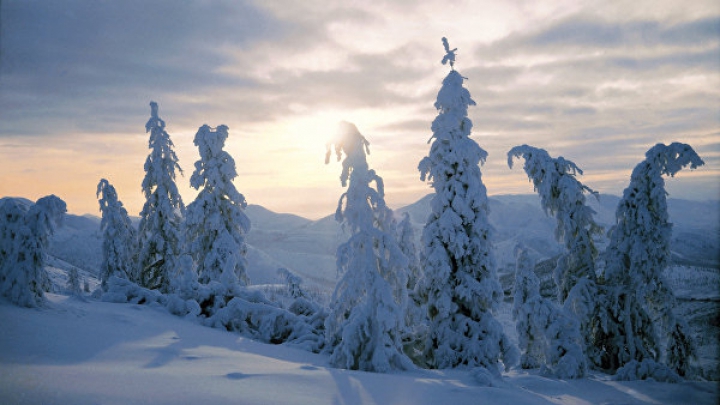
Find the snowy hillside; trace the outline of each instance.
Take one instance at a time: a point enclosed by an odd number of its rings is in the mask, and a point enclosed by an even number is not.
[[[0,404],[29,404],[120,405],[131,404],[297,404],[380,405],[403,404],[504,404],[527,405],[572,404],[616,404],[639,405],[662,404],[713,404],[719,392],[715,382],[687,382],[672,384],[649,381],[617,382],[602,374],[593,374],[582,380],[564,381],[539,376],[536,372],[512,371],[492,387],[481,387],[470,372],[461,370],[421,370],[390,374],[378,374],[329,368],[327,357],[287,347],[258,343],[229,332],[204,327],[171,315],[157,307],[82,301],[64,296],[49,294],[49,307],[38,310],[16,307],[0,300],[0,316],[4,326],[0,332]]]
[[[277,267],[285,267],[295,272],[308,282],[324,289],[332,289],[336,281],[335,252],[337,245],[347,237],[333,215],[314,221],[290,214],[275,213],[257,205],[249,205],[246,212],[253,225],[248,237],[249,249],[249,275],[254,284],[275,283]],[[500,195],[490,197],[490,220],[495,229],[496,256],[501,274],[514,268],[514,247],[520,242],[533,251],[538,258],[549,258],[561,252],[561,246],[553,239],[554,219],[545,215],[536,195]],[[672,251],[675,263],[688,266],[720,268],[720,201],[703,202],[669,199],[670,220],[674,223]],[[50,254],[92,273],[100,266],[100,244],[99,219],[95,217],[67,215],[64,224],[53,238]],[[614,214],[619,197],[602,194],[599,201],[589,198],[589,205],[597,211],[596,221],[608,230],[614,220]],[[410,216],[418,238],[429,211],[430,194],[414,204],[396,209],[398,215],[407,212]]]

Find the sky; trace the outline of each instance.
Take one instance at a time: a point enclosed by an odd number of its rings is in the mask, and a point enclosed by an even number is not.
[[[324,163],[325,149],[341,120],[353,122],[370,142],[369,165],[384,179],[387,203],[397,209],[433,191],[428,183],[420,181],[417,163],[429,152],[430,124],[438,114],[433,104],[449,66],[441,64],[444,36],[457,51],[455,68],[467,79],[465,85],[478,105],[470,108],[474,140],[490,154],[482,170],[489,195],[534,192],[519,164],[508,169],[506,153],[515,145],[528,144],[573,161],[585,172],[579,180],[599,192],[621,195],[633,168],[656,142],[690,143],[706,163],[696,171],[685,170],[666,182],[671,197],[703,200],[720,198],[720,2],[708,1],[524,1],[283,1],[65,0],[0,0],[0,196],[36,198],[53,193],[67,201],[69,213],[99,215],[95,188],[102,177],[113,183],[130,215],[138,215],[144,202],[140,187],[149,150],[144,126],[150,116],[150,101],[157,102],[185,174],[177,180],[186,205],[198,194],[188,183],[199,154],[192,140],[200,125],[228,125],[230,134],[226,148],[237,163],[236,187],[251,204],[316,219],[333,213],[342,191],[339,162]]]

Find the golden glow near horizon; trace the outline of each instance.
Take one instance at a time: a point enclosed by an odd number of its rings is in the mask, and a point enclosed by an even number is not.
[[[580,180],[601,193],[621,194],[634,167],[654,143],[682,142],[691,144],[707,164],[696,171],[684,171],[666,182],[672,197],[700,199],[720,198],[720,33],[720,2],[700,0],[691,4],[660,0],[592,2],[561,0],[543,2],[485,1],[366,2],[355,4],[316,0],[297,2],[274,0],[245,4],[177,3],[171,17],[162,3],[142,4],[49,4],[42,8],[19,1],[0,3],[4,39],[0,62],[0,195],[34,199],[53,193],[67,201],[69,213],[97,215],[96,185],[102,177],[113,183],[130,215],[138,215],[144,202],[140,188],[149,138],[144,129],[151,99],[157,102],[185,174],[176,179],[186,205],[197,195],[188,182],[199,154],[192,140],[199,126],[226,124],[231,132],[226,147],[237,163],[236,187],[250,203],[315,219],[331,214],[343,190],[338,179],[342,167],[334,161],[324,164],[325,148],[341,120],[353,122],[370,142],[369,165],[385,180],[387,204],[396,209],[433,192],[429,184],[420,182],[416,164],[429,152],[430,125],[438,113],[432,106],[449,67],[441,65],[443,36],[458,48],[456,69],[469,79],[464,84],[478,105],[470,108],[474,140],[490,154],[481,172],[489,195],[534,192],[518,162],[511,171],[505,153],[515,145],[529,144],[574,161],[585,173]]]

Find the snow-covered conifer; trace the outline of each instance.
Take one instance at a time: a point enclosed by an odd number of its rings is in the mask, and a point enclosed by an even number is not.
[[[546,214],[553,215],[557,221],[554,237],[565,246],[565,251],[559,258],[554,272],[554,276],[559,292],[558,300],[569,310],[576,315],[580,323],[586,346],[590,344],[595,316],[595,300],[597,293],[597,278],[595,268],[595,260],[597,253],[592,236],[601,232],[601,227],[593,220],[594,210],[586,205],[585,192],[589,193],[597,197],[597,193],[581,183],[576,177],[577,173],[582,175],[582,170],[574,163],[561,157],[553,158],[545,150],[526,145],[513,147],[508,153],[508,165],[512,168],[514,158],[523,158],[525,162],[523,168],[541,199],[541,205]]]
[[[582,339],[578,321],[567,309],[559,307],[549,300],[540,295],[540,283],[534,272],[535,263],[530,258],[526,250],[521,248],[518,253],[516,271],[513,311],[513,317],[516,321],[518,340],[521,351],[521,367],[526,368],[539,368],[561,378],[578,378],[584,376],[586,371],[586,363],[582,348]]]
[[[136,233],[127,212],[119,198],[115,189],[106,179],[101,179],[98,185],[96,194],[102,215],[101,228],[103,235],[103,259],[100,270],[100,279],[103,290],[107,290],[107,280],[113,275],[137,282],[136,265],[137,244]]]
[[[395,225],[392,212],[385,204],[382,178],[368,167],[365,153],[369,144],[352,123],[342,122],[339,139],[334,143],[339,161],[345,153],[341,182],[344,187],[349,182],[348,189],[339,200],[336,217],[351,233],[349,240],[338,247],[337,254],[338,271],[343,274],[333,294],[330,313],[325,322],[327,348],[331,355],[330,361],[335,367],[381,372],[412,367],[412,363],[403,352],[401,337],[404,330],[404,314],[407,258],[403,254],[395,238]],[[327,162],[331,151],[329,144]]]
[[[230,289],[249,284],[246,269],[246,251],[245,236],[250,229],[250,221],[244,212],[247,203],[244,196],[238,192],[232,181],[237,175],[235,161],[229,153],[223,150],[228,134],[228,127],[223,125],[217,127],[214,131],[208,125],[202,125],[194,138],[194,144],[199,148],[200,158],[195,164],[195,170],[191,177],[191,186],[200,191],[195,200],[188,206],[186,220],[187,250],[196,262],[199,282],[206,284],[212,281],[220,282]]]
[[[82,294],[80,277],[77,268],[73,267],[68,271],[68,277],[67,281],[66,288],[69,293],[74,296],[81,296]]]
[[[0,209],[2,214],[3,228],[2,234],[11,238],[2,242],[6,253],[0,269],[0,295],[7,297],[10,301],[19,306],[34,307],[41,305],[44,299],[44,291],[48,291],[50,287],[49,278],[44,268],[45,258],[49,243],[49,238],[60,223],[66,210],[66,203],[54,195],[39,198],[27,211],[14,200],[7,200]]]
[[[159,118],[157,103],[151,101],[151,116],[146,125],[146,131],[150,132],[149,145],[151,151],[146,160],[144,167],[146,174],[142,184],[142,188],[146,201],[140,214],[139,235],[139,253],[138,264],[139,283],[144,287],[168,292],[170,288],[170,279],[176,267],[176,258],[180,255],[182,238],[181,225],[185,207],[175,182],[176,170],[182,174],[170,135],[165,131],[165,122]]]
[[[643,364],[656,364],[664,359],[681,374],[687,372],[687,357],[692,355],[693,347],[683,323],[678,322],[672,311],[675,300],[662,275],[670,260],[670,242],[672,225],[669,220],[663,175],[673,176],[686,166],[694,169],[705,163],[688,144],[673,143],[669,145],[657,144],[646,153],[646,159],[633,169],[629,186],[625,189],[616,211],[616,223],[609,232],[610,241],[605,253],[606,264],[602,279],[605,304],[600,309],[601,328],[594,345],[603,350],[600,366],[605,369],[615,371],[633,361]],[[669,355],[665,355],[663,347],[667,347]]]
[[[304,298],[307,294],[303,290],[301,286],[302,282],[302,278],[293,273],[289,269],[282,267],[284,268],[278,268],[277,272],[285,281],[287,287],[287,291],[291,298],[297,299],[298,298]]]
[[[497,376],[501,359],[508,367],[514,360],[514,352],[498,321],[491,314],[503,295],[496,271],[491,239],[491,227],[488,221],[489,210],[486,189],[481,179],[480,165],[488,155],[470,136],[473,122],[467,116],[468,106],[475,105],[468,90],[463,87],[464,78],[453,69],[444,80],[435,104],[439,114],[432,123],[433,133],[429,155],[420,161],[421,180],[430,180],[435,191],[431,204],[431,212],[422,234],[423,252],[421,259],[424,275],[423,288],[427,291],[429,324],[428,335],[425,349],[427,362],[430,367],[443,368],[462,366],[487,368]]]

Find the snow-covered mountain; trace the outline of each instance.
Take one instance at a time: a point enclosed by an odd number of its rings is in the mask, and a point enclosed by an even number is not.
[[[333,215],[314,221],[290,214],[276,213],[257,205],[249,205],[245,210],[253,225],[247,239],[249,246],[249,275],[253,284],[266,284],[278,281],[277,268],[284,267],[299,275],[309,284],[324,290],[331,290],[336,282],[335,249],[348,236],[334,219]],[[537,259],[551,258],[561,252],[561,246],[553,239],[555,220],[543,213],[537,195],[499,195],[490,197],[490,221],[495,229],[495,252],[500,274],[514,271],[514,247],[521,242],[533,252]],[[674,223],[672,244],[673,262],[687,266],[720,268],[720,201],[701,202],[678,199],[669,199],[670,220]],[[99,267],[101,238],[98,217],[67,215],[64,224],[54,236],[50,251],[52,255],[89,272],[96,272]],[[597,213],[595,220],[607,230],[613,225],[615,211],[619,198],[611,195],[601,195],[599,199],[589,198],[589,203]],[[430,210],[429,204],[432,196],[428,195],[415,203],[395,210],[398,215],[409,213],[419,243],[420,234]],[[598,243],[602,250],[604,238],[600,236]]]

